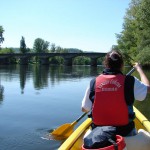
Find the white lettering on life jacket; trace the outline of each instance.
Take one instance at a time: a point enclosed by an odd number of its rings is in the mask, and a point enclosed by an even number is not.
[[[112,80],[114,79],[111,80],[107,80],[103,82],[99,85],[98,84],[98,88],[100,88],[101,90],[101,87],[103,92],[104,91],[116,91],[118,90],[116,89],[121,87],[121,84],[116,80]],[[103,88],[103,86],[108,85],[108,84],[112,85],[116,85],[115,86],[114,88]]]

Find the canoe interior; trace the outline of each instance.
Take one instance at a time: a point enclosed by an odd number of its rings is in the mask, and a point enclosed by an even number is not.
[[[62,144],[58,150],[81,150],[81,147],[83,143],[83,137],[88,129],[90,128],[91,120],[90,118],[86,119],[75,131],[72,135],[70,135],[68,139]],[[137,131],[139,129],[143,129],[149,132],[150,132],[150,123],[144,115],[142,114],[134,107],[134,112],[135,110],[136,117],[134,121],[135,121]]]

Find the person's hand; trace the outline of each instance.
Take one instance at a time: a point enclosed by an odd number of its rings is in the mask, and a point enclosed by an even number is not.
[[[150,83],[147,77],[143,71],[141,65],[140,64],[136,62],[133,67],[137,70],[140,76],[141,80],[144,84],[148,86],[148,92],[150,92]]]
[[[139,63],[135,62],[133,66],[138,72],[141,70],[142,70],[141,65]]]

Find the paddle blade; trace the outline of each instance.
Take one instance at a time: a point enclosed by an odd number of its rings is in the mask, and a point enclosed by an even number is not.
[[[64,139],[70,136],[73,132],[74,127],[87,113],[86,112],[84,113],[75,121],[71,123],[64,124],[59,127],[56,129],[51,133],[49,134],[51,135],[56,139]]]
[[[61,136],[66,138],[70,136],[73,132],[74,128],[74,125],[78,122],[72,122],[74,123],[69,123],[61,125],[61,126],[54,130],[51,134],[52,135],[56,137],[57,136]]]

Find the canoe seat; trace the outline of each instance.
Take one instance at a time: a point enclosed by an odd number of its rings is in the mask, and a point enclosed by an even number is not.
[[[138,132],[138,134],[134,136],[125,137],[124,140],[125,138],[126,146],[127,150],[150,150],[150,133],[142,129],[139,129]]]

